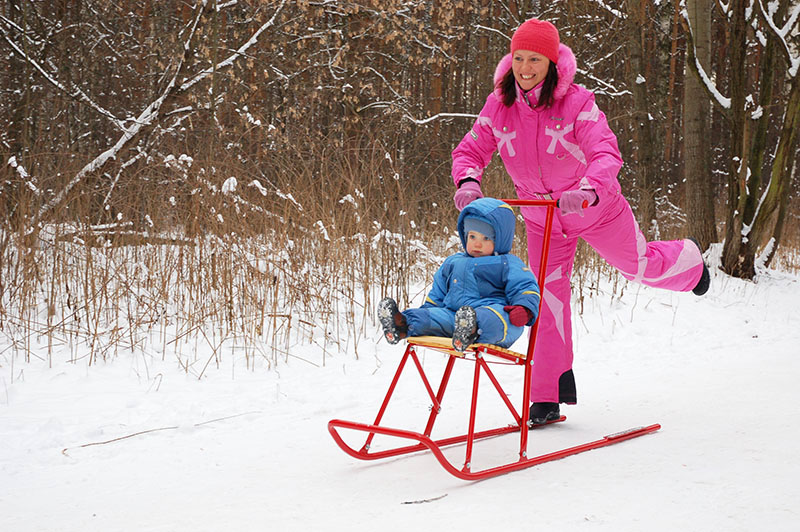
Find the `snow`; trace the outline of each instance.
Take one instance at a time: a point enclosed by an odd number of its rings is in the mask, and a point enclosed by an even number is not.
[[[196,372],[186,373],[167,351],[120,352],[115,358],[88,365],[89,356],[73,346],[55,346],[50,369],[45,345],[34,346],[30,363],[14,351],[6,334],[0,337],[0,510],[3,531],[85,531],[354,530],[491,530],[498,528],[579,531],[657,530],[795,531],[800,472],[795,445],[800,407],[795,386],[800,370],[800,276],[764,269],[755,283],[734,279],[713,270],[711,291],[702,298],[627,284],[621,297],[614,296],[609,281],[602,281],[598,293],[584,293],[583,312],[573,320],[580,404],[561,408],[568,421],[532,432],[528,453],[540,453],[585,442],[631,427],[661,423],[658,433],[473,484],[451,476],[427,453],[373,462],[355,460],[339,450],[327,432],[327,422],[334,418],[371,422],[402,354],[402,346],[388,346],[374,327],[357,352],[324,353],[316,346],[298,345],[275,366],[250,370],[234,345],[217,352],[198,342],[197,359],[212,361],[199,380]],[[404,374],[385,423],[419,431],[427,418],[429,403],[413,372]],[[433,437],[463,432],[472,365],[458,362]],[[475,468],[512,460],[517,437],[510,435],[475,444]],[[509,416],[502,403],[486,393],[478,407],[479,425],[505,425]],[[495,370],[516,406],[521,388],[517,366],[496,366]],[[428,351],[421,362],[437,384],[445,356]],[[463,458],[463,446],[446,451],[456,463]],[[375,449],[392,442],[375,438]]]
[[[222,186],[222,192],[226,194],[231,194],[235,192],[238,186],[238,181],[234,175],[226,179]]]

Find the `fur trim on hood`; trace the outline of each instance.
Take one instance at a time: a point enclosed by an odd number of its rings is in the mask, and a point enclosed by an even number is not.
[[[576,59],[571,49],[562,43],[559,46],[559,58],[556,65],[558,74],[558,82],[554,94],[554,99],[558,100],[564,97],[568,89],[574,81],[574,77],[577,69]],[[508,54],[501,59],[496,68],[494,76],[494,83],[496,87],[505,75],[511,69],[512,61],[512,54]]]

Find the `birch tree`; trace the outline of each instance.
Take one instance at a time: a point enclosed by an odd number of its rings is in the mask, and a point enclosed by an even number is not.
[[[731,156],[728,166],[728,208],[721,267],[726,272],[737,277],[752,279],[755,275],[757,262],[764,262],[773,256],[779,243],[782,224],[781,207],[788,199],[788,186],[791,175],[789,161],[796,135],[798,114],[797,73],[800,60],[791,37],[800,17],[800,5],[790,6],[789,0],[782,0],[765,5],[762,1],[731,0],[728,4],[718,3],[729,34],[728,84],[730,95],[726,96],[715,81],[709,65],[701,62],[697,55],[693,30],[684,0],[680,4],[689,45],[689,66],[699,80],[712,101],[726,117],[730,132],[729,143]],[[770,119],[781,122],[780,133],[776,138],[769,130]],[[778,53],[782,58],[783,68],[778,68]],[[765,183],[763,177],[765,169],[770,178]],[[763,248],[763,257],[758,257],[757,252]],[[773,149],[775,157],[768,156]]]

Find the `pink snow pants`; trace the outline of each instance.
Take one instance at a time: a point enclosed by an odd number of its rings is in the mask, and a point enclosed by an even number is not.
[[[690,291],[696,286],[703,272],[703,258],[697,246],[689,240],[647,242],[636,221],[630,206],[623,195],[605,196],[600,205],[586,209],[582,218],[577,214],[561,215],[557,208],[554,218],[539,321],[538,335],[534,355],[531,394],[532,402],[561,402],[574,404],[577,400],[571,368],[573,361],[570,298],[570,280],[579,237],[585,240],[598,254],[630,280],[649,286],[678,291]],[[543,238],[543,209],[529,210],[523,208],[527,231],[530,267],[538,276]]]

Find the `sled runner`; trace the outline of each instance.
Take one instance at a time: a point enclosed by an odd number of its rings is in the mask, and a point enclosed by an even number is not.
[[[463,480],[479,480],[559,459],[586,451],[610,445],[657,431],[661,428],[659,424],[633,428],[612,434],[590,442],[529,458],[527,451],[529,431],[528,418],[532,367],[534,363],[534,353],[539,322],[537,320],[531,328],[526,354],[487,344],[473,344],[462,353],[453,349],[450,338],[425,336],[406,338],[407,346],[374,421],[370,424],[335,419],[328,422],[328,430],[341,449],[351,456],[365,460],[374,460],[429,450],[448,472]],[[400,378],[409,360],[413,363],[432,403],[426,426],[422,432],[384,426],[381,422]],[[435,440],[431,437],[454,366],[458,362],[473,362],[474,368],[468,426],[465,434]],[[473,444],[478,440],[512,433],[519,432],[519,448],[517,456],[510,462],[489,468],[472,471]],[[475,431],[479,384],[482,373],[488,378],[513,417],[515,423],[488,430]],[[494,361],[523,367],[523,378],[521,411],[517,410],[501,386],[490,365]],[[543,207],[547,209],[540,270],[538,274],[540,293],[544,294],[545,275],[553,217],[557,202],[551,199],[533,200],[502,200],[510,205]],[[430,349],[444,353],[449,356],[441,380],[435,393],[418,357],[418,349]],[[376,434],[411,440],[416,443],[372,452],[371,445]],[[459,469],[444,455],[442,448],[466,443],[465,461]],[[367,433],[366,441],[359,450],[345,442],[340,433],[340,428]],[[562,416],[548,424],[561,422],[567,419]]]

